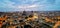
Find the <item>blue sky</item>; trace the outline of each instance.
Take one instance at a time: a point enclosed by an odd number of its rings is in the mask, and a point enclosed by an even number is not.
[[[60,9],[60,3],[59,5],[60,1],[60,0],[0,0],[0,12],[4,12],[15,11],[25,11],[23,10],[28,11],[59,11]]]

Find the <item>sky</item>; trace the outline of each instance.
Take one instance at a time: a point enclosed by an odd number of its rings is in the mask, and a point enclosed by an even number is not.
[[[23,10],[28,11],[60,11],[60,0],[0,0],[0,12],[6,12],[19,11],[25,11]]]

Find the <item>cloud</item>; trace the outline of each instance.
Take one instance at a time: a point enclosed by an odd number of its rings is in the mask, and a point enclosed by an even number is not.
[[[35,8],[39,6],[37,5],[33,4],[35,5],[26,5],[18,6],[18,8],[25,8],[23,9],[28,8]]]
[[[57,11],[55,10],[60,10],[60,3],[59,5],[60,1],[60,0],[0,0],[0,11],[6,11],[4,12],[8,11],[6,12],[11,11],[24,11],[22,10],[30,11],[28,10],[33,11],[31,10],[36,11],[53,11],[51,10],[55,11],[53,10]]]
[[[3,2],[1,2],[1,4],[0,4],[0,9],[1,11],[23,11],[23,10],[27,10],[28,12],[30,10],[32,11],[34,8],[37,8],[39,6],[35,4],[29,5],[29,4],[24,4],[24,5],[14,5],[17,4],[15,2],[12,2],[8,0],[5,1],[3,0]],[[37,9],[34,9],[37,10]],[[1,5],[3,5],[1,6]],[[2,4],[3,3],[3,4]],[[8,10],[9,9],[9,10]]]
[[[17,8],[15,8],[18,12],[20,10],[21,11],[25,11],[23,10],[30,11],[34,11],[38,10],[37,7],[38,9],[38,5],[34,4],[32,5],[22,5],[14,6]]]

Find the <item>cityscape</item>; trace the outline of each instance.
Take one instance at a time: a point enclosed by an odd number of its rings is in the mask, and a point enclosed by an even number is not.
[[[60,28],[60,0],[0,0],[0,28]]]
[[[60,11],[21,11],[19,12],[0,12],[0,28],[60,28]]]

